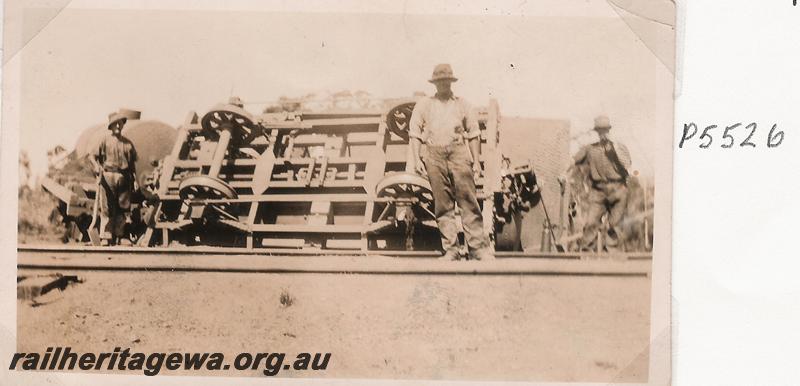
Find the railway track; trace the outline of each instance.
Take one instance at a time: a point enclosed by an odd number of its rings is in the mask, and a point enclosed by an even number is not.
[[[651,269],[651,255],[646,253],[605,254],[498,252],[495,261],[439,261],[434,258],[439,256],[428,252],[407,251],[387,253],[382,251],[257,249],[198,247],[170,248],[96,247],[76,246],[19,246],[18,251],[18,270],[23,271],[130,271],[292,273],[386,274],[467,275],[502,275],[649,276]]]

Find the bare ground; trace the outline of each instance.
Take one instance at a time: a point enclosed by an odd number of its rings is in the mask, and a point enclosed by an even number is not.
[[[286,352],[289,359],[299,352],[332,352],[331,362],[325,372],[282,371],[279,376],[290,377],[389,378],[623,382],[646,381],[648,368],[650,280],[644,277],[531,276],[284,274],[173,272],[79,272],[86,282],[41,297],[42,305],[32,307],[30,302],[18,301],[18,349],[22,352],[43,351],[50,346],[69,346],[77,352],[111,351],[118,346],[140,352],[224,352],[227,360],[240,352]],[[261,369],[239,372],[219,372],[206,375],[263,376]]]

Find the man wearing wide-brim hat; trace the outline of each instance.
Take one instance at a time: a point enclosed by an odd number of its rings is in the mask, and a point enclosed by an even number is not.
[[[627,185],[631,163],[630,156],[628,150],[623,144],[611,141],[608,136],[612,126],[609,117],[602,115],[595,118],[594,123],[594,129],[600,139],[596,142],[585,146],[578,151],[574,157],[575,163],[585,171],[590,186],[588,198],[589,202],[587,210],[581,243],[582,250],[587,251],[594,250],[598,231],[602,225],[602,217],[607,214],[608,232],[606,239],[607,248],[616,248],[624,238],[624,230],[621,224],[626,210],[628,193]]]
[[[470,258],[477,260],[495,259],[483,226],[483,218],[477,198],[475,180],[481,171],[480,160],[480,132],[476,115],[469,104],[461,98],[454,96],[450,85],[458,80],[449,64],[438,64],[434,69],[430,81],[437,89],[435,96],[422,98],[416,103],[409,124],[409,138],[411,149],[407,163],[409,169],[423,175],[427,174],[433,194],[435,214],[444,252],[443,260],[454,260],[459,258],[458,231],[455,215],[456,202],[460,209],[463,228]],[[427,145],[421,157],[421,144]]]
[[[137,159],[136,151],[132,142],[121,134],[127,118],[123,111],[110,113],[108,127],[109,133],[102,139],[90,158],[100,182],[98,189],[98,207],[100,218],[100,229],[101,245],[108,245],[118,243],[129,244],[125,230],[126,220],[130,212],[131,194],[136,188],[136,180],[135,163]]]

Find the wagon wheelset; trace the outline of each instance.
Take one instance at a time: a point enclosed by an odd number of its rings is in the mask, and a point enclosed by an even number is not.
[[[207,200],[213,200],[236,199],[238,196],[233,188],[223,181],[214,177],[199,175],[188,177],[182,180],[179,186],[179,195],[183,201],[190,204],[194,201]],[[205,204],[220,216],[232,219],[236,218],[229,212],[230,204],[223,202]]]
[[[218,105],[205,114],[201,120],[201,125],[204,131],[213,135],[217,135],[221,130],[230,130],[232,135],[231,140],[240,145],[250,143],[258,134],[258,126],[250,114],[240,107],[233,105]]]
[[[179,194],[181,198],[185,200],[202,199],[233,199],[237,198],[236,191],[221,179],[208,176],[198,175],[194,175],[186,178],[182,180],[179,186]]]
[[[391,109],[389,111],[386,115],[386,122],[388,130],[401,138],[405,141],[409,141],[409,125],[415,102],[410,102],[398,105]]]
[[[376,186],[376,193],[378,197],[383,198],[408,199],[416,199],[416,206],[420,208],[432,218],[435,217],[432,211],[434,201],[430,185],[427,179],[416,174],[404,172],[393,174],[381,179]]]

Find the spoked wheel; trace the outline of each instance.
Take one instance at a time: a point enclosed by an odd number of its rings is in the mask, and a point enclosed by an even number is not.
[[[221,179],[207,176],[191,176],[182,180],[179,186],[179,194],[181,198],[185,200],[202,199],[233,199],[237,198],[236,191]]]
[[[225,130],[231,130],[232,134],[232,140],[239,144],[246,144],[253,140],[258,134],[258,126],[250,114],[242,108],[234,105],[218,105],[213,108],[202,117],[201,125],[206,133],[216,134],[220,131]]]
[[[408,141],[409,137],[409,125],[415,102],[411,102],[409,103],[404,103],[396,106],[387,112],[386,119],[387,127],[389,131],[401,137],[404,141]]]
[[[414,201],[413,205],[417,206],[427,217],[434,218],[433,209],[433,205],[434,201],[430,185],[427,179],[419,175],[405,172],[401,172],[384,177],[376,186],[376,193],[378,197],[385,198],[395,198],[399,200],[410,199]]]
[[[179,195],[184,201],[190,205],[202,200],[234,199],[238,197],[234,189],[222,180],[213,177],[199,175],[201,176],[191,176],[182,180],[179,186]],[[212,216],[220,215],[227,218],[235,219],[229,210],[231,203],[222,202],[205,204],[214,211],[205,212]]]
[[[441,247],[439,234],[431,229],[431,222],[435,219],[433,194],[428,179],[413,173],[401,172],[386,176],[376,184],[376,193],[379,198],[387,199],[379,213],[374,223],[378,226],[376,231],[372,233],[374,248],[393,250],[436,250]]]

